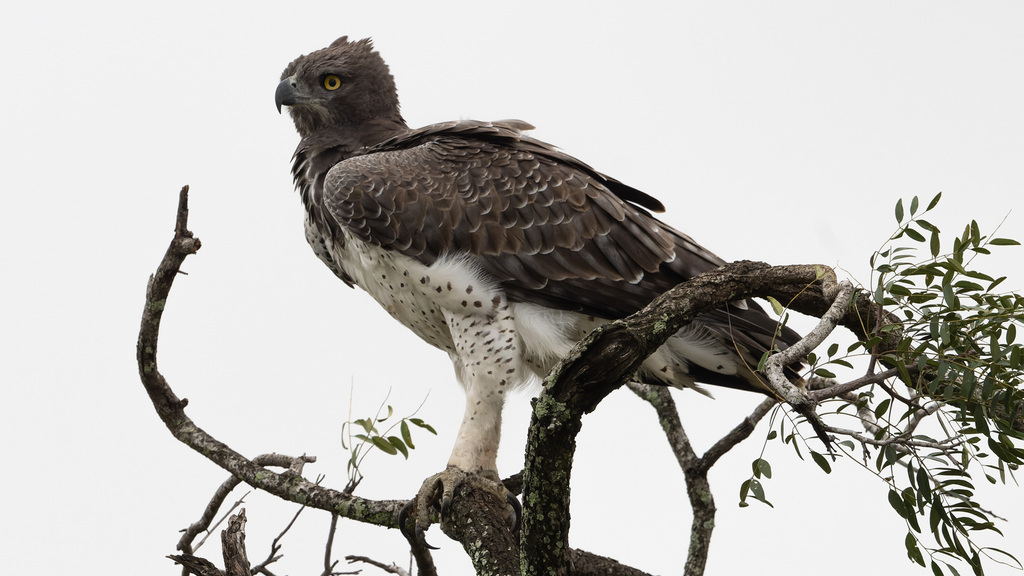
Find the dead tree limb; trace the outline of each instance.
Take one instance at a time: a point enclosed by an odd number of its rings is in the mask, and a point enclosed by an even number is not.
[[[149,280],[137,347],[137,358],[141,380],[159,416],[174,437],[251,486],[266,491],[283,499],[311,507],[339,513],[343,516],[364,522],[393,528],[397,527],[397,516],[405,501],[386,500],[380,501],[369,500],[317,485],[290,471],[276,473],[241,455],[197,426],[184,412],[189,401],[177,397],[157,367],[157,347],[160,323],[170,289],[185,259],[199,250],[201,243],[187,228],[188,206],[188,187],[184,186],[180,193],[174,236],[156,272]]]

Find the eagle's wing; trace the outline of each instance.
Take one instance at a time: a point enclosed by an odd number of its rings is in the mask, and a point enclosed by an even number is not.
[[[659,210],[660,202],[599,173],[583,163],[542,142],[522,136],[518,129],[529,125],[512,123],[485,123],[464,121],[430,126],[402,135],[332,167],[324,184],[324,204],[328,212],[357,239],[399,252],[429,265],[445,254],[469,253],[502,286],[512,301],[524,301],[616,319],[634,312],[680,281],[721,265],[723,261],[681,233],[665,225],[628,199]]]

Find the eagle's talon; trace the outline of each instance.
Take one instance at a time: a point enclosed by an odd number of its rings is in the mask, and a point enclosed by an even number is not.
[[[515,515],[515,519],[512,528],[512,533],[518,533],[521,527],[523,514],[523,510],[521,505],[517,498],[510,492],[507,492],[505,496],[506,503],[508,503],[510,507],[512,507]]]
[[[399,513],[398,520],[398,524],[401,534],[405,537],[407,541],[412,542],[414,536],[412,532],[410,532],[407,526],[407,522],[409,518],[411,510],[413,506],[414,500],[409,500],[402,508]]]
[[[498,481],[492,480],[486,472],[477,474],[469,473],[455,466],[450,466],[444,471],[434,475],[424,481],[417,495],[404,505],[400,511],[398,520],[401,533],[411,545],[434,550],[439,549],[426,542],[425,531],[431,525],[430,508],[436,509],[439,513],[441,523],[449,517],[455,497],[455,491],[474,475],[478,480],[474,483],[477,488],[483,488],[501,498],[509,505],[514,515],[511,527],[514,533],[519,530],[522,520],[522,508],[518,500]],[[413,526],[408,525],[411,517]]]
[[[425,548],[431,550],[438,550],[439,548],[431,545],[426,541],[425,536],[425,531],[418,523],[415,528],[415,533],[416,543]]]
[[[414,528],[411,532],[407,524],[409,519],[419,497],[412,499],[403,506],[399,513],[398,521],[400,532],[412,546],[418,545],[427,549],[435,550],[439,548],[430,545],[425,538],[425,530],[418,521],[414,520]]]

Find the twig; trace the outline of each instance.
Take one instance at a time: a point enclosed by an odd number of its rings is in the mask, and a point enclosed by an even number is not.
[[[240,499],[211,527],[211,522],[231,491],[242,482],[238,477],[231,476],[220,485],[207,505],[200,519],[185,529],[175,549],[190,554],[200,548],[212,532],[230,513],[242,503],[249,492]],[[316,457],[303,455],[298,458],[274,453],[256,456],[252,462],[260,466],[272,466],[293,469],[298,469],[301,473],[302,465],[316,461]],[[205,531],[207,535],[193,548],[191,544],[195,537]]]
[[[764,418],[779,402],[773,398],[766,398],[739,424],[716,442],[701,458],[701,466],[705,469],[710,469],[717,461],[723,455],[740,442],[746,439],[752,433],[758,422]]]
[[[245,493],[242,497],[235,501],[229,509],[223,513],[219,519],[211,526],[205,530],[204,536],[196,546],[194,550],[185,550],[191,552],[198,551],[213,533],[224,521],[228,519],[233,512],[245,502],[245,498],[251,493],[251,490]],[[181,541],[179,541],[179,550],[182,550]]]
[[[814,403],[819,403],[827,399],[838,397],[863,387],[881,382],[892,377],[898,376],[899,372],[897,368],[892,368],[883,372],[876,373],[858,378],[845,383],[836,384],[815,390],[809,390],[806,394],[809,400]]]
[[[332,513],[330,526],[327,540],[325,548],[324,563],[324,570],[320,576],[330,576],[337,561],[331,562],[333,543],[336,531],[338,519],[339,517],[337,513]]]
[[[844,280],[838,284],[838,291],[830,308],[821,316],[818,324],[805,336],[785,350],[769,357],[765,364],[765,369],[771,390],[805,418],[832,455],[831,441],[820,418],[814,409],[815,404],[805,392],[791,383],[785,376],[784,367],[804,358],[828,337],[846,314],[853,292],[852,283]]]
[[[701,575],[705,570],[716,510],[708,479],[708,472],[721,456],[752,433],[758,423],[778,402],[772,398],[765,398],[750,415],[717,442],[701,458],[696,455],[681,423],[676,406],[667,388],[632,382],[627,385],[635,394],[652,405],[655,409],[670,446],[684,475],[692,513],[690,544],[684,571],[685,575]]]
[[[410,576],[409,572],[393,563],[388,565],[387,565],[364,556],[349,555],[344,558],[350,564],[358,562],[366,563],[381,569],[389,573],[396,574],[400,576]]]

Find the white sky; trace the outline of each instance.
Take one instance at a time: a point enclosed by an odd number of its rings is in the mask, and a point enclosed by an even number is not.
[[[439,428],[439,438],[422,436],[410,461],[373,455],[358,494],[373,498],[408,498],[447,458],[463,405],[447,359],[396,324],[364,294],[346,289],[312,255],[303,239],[299,201],[292,188],[288,161],[298,139],[289,119],[273,110],[273,93],[281,70],[295,56],[323,47],[340,35],[373,36],[397,79],[405,116],[413,126],[457,118],[523,118],[539,127],[534,134],[666,202],[666,220],[726,258],[838,265],[859,281],[869,281],[867,259],[893,229],[892,207],[898,197],[945,195],[932,221],[951,236],[973,217],[988,231],[1009,214],[1001,235],[1024,238],[1020,193],[1024,186],[1024,7],[1021,3],[879,2],[674,3],[672,10],[643,3],[280,3],[242,8],[212,3],[22,2],[5,7],[0,28],[4,75],[0,124],[0,290],[0,429],[6,461],[0,507],[4,572],[19,575],[43,570],[79,573],[177,574],[165,557],[226,474],[167,434],[137,379],[134,348],[146,282],[171,237],[178,188],[192,185],[191,228],[204,243],[171,294],[161,338],[160,367],[196,422],[243,453],[314,453],[320,460],[306,471],[343,486],[345,455],[337,442],[354,384],[354,417],[367,416],[387,394],[399,413],[411,412],[430,391],[421,416]],[[763,426],[749,442],[725,458],[711,475],[719,510],[708,573],[831,573],[919,573],[904,557],[905,527],[885,502],[885,486],[847,460],[829,477],[776,442],[766,451],[776,475],[765,487],[775,507],[736,508],[738,488],[760,450]],[[585,420],[574,478],[572,544],[658,574],[680,572],[690,533],[685,491],[650,409],[621,391]],[[678,393],[688,433],[703,448],[749,411],[760,399],[721,391],[717,401]],[[286,541],[277,574],[317,574],[329,518],[308,510]],[[399,533],[345,523],[334,550],[406,563],[406,546]],[[260,561],[293,508],[258,493],[248,497],[250,559]],[[1016,487],[985,491],[985,503],[1006,517],[1005,538],[985,541],[1024,556],[1024,494]],[[509,474],[521,466],[529,399],[525,395],[508,407],[500,469]],[[990,264],[1012,290],[1024,290],[1022,250],[1005,249]],[[443,574],[468,574],[469,564],[458,546],[431,530]],[[220,546],[212,542],[200,554],[217,559]],[[1015,573],[990,564],[989,574]]]

